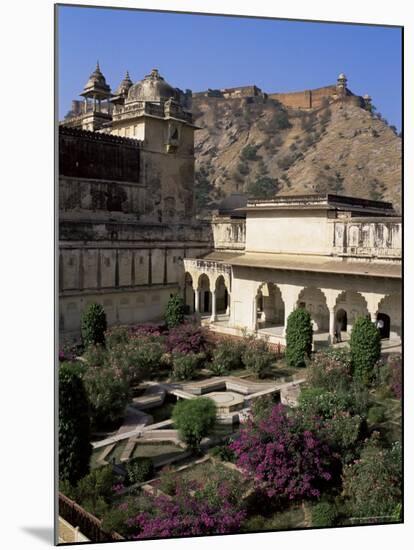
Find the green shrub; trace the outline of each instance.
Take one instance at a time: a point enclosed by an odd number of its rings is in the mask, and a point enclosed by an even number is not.
[[[206,397],[199,397],[194,399],[178,401],[173,410],[172,416],[174,423],[183,439],[192,450],[198,451],[200,447],[200,443],[203,437],[207,436],[212,430],[216,421],[216,405],[212,400]]]
[[[91,409],[91,417],[95,427],[110,427],[124,416],[125,410],[130,398],[130,391],[128,381],[122,373],[114,371],[115,370],[106,366],[101,367],[89,366],[86,371],[83,378]]]
[[[349,465],[344,467],[343,476],[343,495],[346,499],[347,507],[351,516],[363,518],[381,516],[389,516],[389,521],[395,521],[395,512],[402,499],[402,453],[400,443],[395,443],[390,450],[381,446],[378,433],[374,432],[373,436],[366,443],[361,453],[360,459]],[[385,518],[380,520],[382,524]]]
[[[371,425],[378,424],[384,421],[385,419],[385,410],[383,406],[381,405],[374,405],[372,406],[371,406],[368,412],[368,421]]]
[[[173,362],[173,378],[177,380],[188,380],[193,378],[196,374],[199,369],[205,354],[199,354],[189,353],[185,354],[181,353],[175,353],[172,360]]]
[[[329,527],[335,525],[338,514],[335,504],[327,502],[319,502],[312,507],[312,527]]]
[[[309,416],[318,416],[324,418],[331,418],[341,411],[344,411],[348,409],[349,401],[347,394],[343,392],[332,392],[319,388],[303,388],[299,397],[299,404],[300,410]]]
[[[352,329],[350,341],[351,358],[353,373],[355,377],[365,384],[369,384],[373,378],[374,372],[374,366],[380,357],[381,347],[381,337],[379,331],[368,317],[359,317],[356,321]]]
[[[242,356],[242,360],[245,367],[254,374],[260,378],[264,378],[269,371],[275,358],[273,353],[269,350],[267,342],[261,339],[249,338],[244,352]]]
[[[85,347],[91,344],[105,344],[105,333],[107,326],[106,315],[102,305],[94,303],[91,304],[83,311],[81,319],[81,329],[82,341]]]
[[[279,183],[277,179],[266,176],[262,176],[247,185],[246,191],[248,196],[255,199],[270,199],[275,197],[279,188]]]
[[[323,388],[330,391],[346,390],[351,385],[351,364],[349,351],[343,347],[339,349],[333,349],[323,352],[319,352],[314,355],[308,365],[307,381],[310,386],[318,388]]]
[[[59,368],[59,479],[68,480],[70,484],[74,484],[88,473],[92,449],[90,441],[91,437],[91,429],[89,413],[89,403],[78,365],[69,363],[62,363]]]
[[[106,348],[100,344],[94,345],[90,344],[86,349],[82,357],[88,366],[94,367],[103,366],[107,359],[108,354]]]
[[[165,348],[161,340],[150,337],[138,337],[131,338],[127,344],[120,344],[111,349],[108,354],[108,365],[115,370],[123,373],[130,383],[137,384],[148,378],[149,376],[158,372],[160,368],[161,359],[165,351]]]
[[[214,374],[219,375],[226,374],[232,370],[237,369],[242,367],[242,355],[244,351],[244,345],[242,341],[238,341],[227,339],[218,342],[213,351],[212,363],[209,368]]]
[[[111,330],[106,331],[105,336],[105,342],[108,349],[114,348],[120,344],[127,344],[129,340],[129,331],[127,327],[123,326],[119,326],[109,329]]]
[[[259,160],[260,157],[256,154],[259,147],[259,146],[250,145],[250,144],[244,147],[241,152],[241,158],[244,160],[250,161],[254,161]]]
[[[227,441],[214,447],[209,451],[212,456],[220,459],[226,462],[233,462],[235,461],[235,457],[234,452],[230,449],[229,445],[230,441],[229,440]]]
[[[178,293],[171,295],[166,307],[165,316],[165,320],[166,324],[169,329],[181,324],[184,322],[185,306],[183,299]]]
[[[305,366],[305,360],[310,356],[312,348],[312,339],[313,333],[310,314],[303,308],[298,308],[290,314],[287,321],[286,334],[286,342],[285,357],[288,365],[295,368]]]
[[[173,496],[174,495],[177,484],[178,477],[176,473],[171,466],[166,466],[161,470],[157,484],[157,488],[164,493],[168,495]]]
[[[74,500],[91,513],[99,517],[103,517],[109,508],[109,504],[113,497],[113,487],[121,478],[114,474],[112,467],[108,465],[103,467],[94,469],[86,476],[80,480],[74,490]]]
[[[269,416],[271,410],[276,403],[270,395],[264,395],[266,396],[261,396],[257,398],[253,401],[251,409],[254,420],[256,423],[261,421]]]
[[[126,465],[127,479],[130,484],[141,483],[148,480],[152,478],[154,474],[154,467],[153,462],[150,458],[144,457],[137,457],[129,460]]]

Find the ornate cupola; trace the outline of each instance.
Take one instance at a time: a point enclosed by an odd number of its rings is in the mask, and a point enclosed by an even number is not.
[[[100,69],[99,62],[97,62],[96,68],[90,76],[81,94],[84,98],[84,112],[81,123],[83,129],[95,131],[101,129],[111,121],[111,110],[110,99],[112,96],[110,86],[108,85],[104,76]]]
[[[128,70],[125,76],[114,93],[113,97],[111,98],[111,102],[115,104],[124,104],[126,98],[128,94],[129,89],[134,85],[131,79]]]
[[[105,78],[100,69],[99,63],[98,61],[96,67],[94,71],[90,76],[81,94],[79,94],[85,98],[86,108],[88,105],[88,100],[92,99],[93,111],[97,110],[100,111],[101,109],[101,100],[109,100],[111,96],[111,91],[110,87],[106,82]]]

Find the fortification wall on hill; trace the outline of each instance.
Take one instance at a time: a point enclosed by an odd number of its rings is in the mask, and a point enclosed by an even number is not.
[[[308,109],[321,107],[324,99],[330,99],[338,93],[335,85],[325,87],[312,90],[307,90],[295,92],[281,93],[272,93],[268,94],[268,97],[280,101],[285,107]]]

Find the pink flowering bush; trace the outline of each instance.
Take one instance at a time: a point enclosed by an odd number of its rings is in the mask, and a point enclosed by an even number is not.
[[[289,415],[283,405],[279,404],[272,408],[269,416],[256,422],[251,417],[241,430],[239,437],[229,446],[237,458],[237,465],[256,481],[258,487],[264,490],[268,497],[282,497],[290,500],[306,498],[319,497],[322,488],[332,481],[332,470],[335,460],[333,454],[328,445],[319,439],[313,431],[305,429],[297,416]]]
[[[139,337],[143,336],[155,338],[163,335],[163,329],[161,325],[153,323],[148,323],[146,324],[142,324],[136,325],[130,328],[130,335],[133,337]]]
[[[129,532],[135,532],[131,538],[139,539],[184,536],[223,534],[238,532],[246,514],[241,504],[240,494],[235,490],[231,483],[224,480],[215,486],[215,499],[208,498],[207,489],[194,482],[177,481],[173,499],[165,495],[148,497],[149,505],[147,509],[126,520],[126,527]]]
[[[193,323],[184,323],[171,329],[168,334],[167,341],[167,351],[174,353],[180,353],[184,354],[191,353],[197,354],[206,352],[208,346],[206,334],[206,330],[202,327]]]

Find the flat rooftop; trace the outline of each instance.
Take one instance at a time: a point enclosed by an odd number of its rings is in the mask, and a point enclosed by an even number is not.
[[[309,194],[307,195],[282,195],[278,196],[273,199],[248,199],[246,207],[236,208],[241,212],[259,211],[270,210],[325,210],[348,211],[357,213],[361,215],[371,215],[396,216],[392,203],[383,201],[379,201],[334,194]]]
[[[225,260],[227,264],[240,267],[252,267],[285,270],[320,272],[340,274],[394,278],[401,278],[402,274],[402,268],[400,263],[355,261],[349,261],[342,259],[321,256],[289,254],[265,253],[258,253],[248,252],[237,256],[229,257]],[[207,256],[205,259],[212,259]]]

